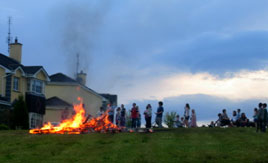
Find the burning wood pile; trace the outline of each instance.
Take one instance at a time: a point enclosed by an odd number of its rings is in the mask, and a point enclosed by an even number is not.
[[[108,110],[102,115],[99,117],[95,118],[85,117],[85,110],[83,107],[83,103],[81,98],[78,98],[78,101],[80,101],[80,103],[76,105],[74,105],[75,115],[72,116],[72,118],[65,120],[58,125],[56,126],[53,125],[49,122],[39,129],[31,129],[28,133],[35,134],[79,134],[93,132],[120,132],[121,128],[118,127],[114,124],[109,121],[108,116]]]

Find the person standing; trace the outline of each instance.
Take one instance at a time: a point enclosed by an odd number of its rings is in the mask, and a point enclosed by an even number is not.
[[[150,104],[149,103],[146,107],[146,111],[145,109],[144,114],[146,123],[146,127],[147,129],[151,128],[151,124],[152,112],[152,108]]]
[[[253,119],[255,127],[257,127],[258,117],[258,109],[256,108],[254,108],[254,112]]]
[[[120,121],[121,117],[120,119],[121,108],[119,106],[116,110],[116,125],[119,126],[120,125]]]
[[[187,102],[184,109],[184,125],[185,123],[186,127],[189,127],[189,123],[190,113],[190,106]]]
[[[126,119],[126,110],[123,104],[121,106],[120,121],[120,125],[121,127],[125,127]]]
[[[138,105],[137,108],[138,112],[137,123],[137,128],[140,128],[141,126],[141,114],[140,113]]]
[[[258,115],[257,120],[258,118],[258,124],[257,131],[258,133],[259,128],[261,132],[266,132],[266,128],[267,116],[267,108],[266,110],[267,105],[266,103],[262,104],[263,103],[259,103],[259,108]]]
[[[136,108],[136,103],[133,103],[133,106],[131,110],[132,125],[132,128],[137,128],[137,124],[138,116],[139,113],[137,107]]]
[[[161,128],[163,127],[162,124],[162,119],[164,110],[163,106],[163,102],[162,101],[158,101],[160,102],[157,104],[159,104],[156,114],[156,123],[160,129]]]
[[[111,123],[113,123],[114,115],[114,108],[110,105],[112,104],[108,104],[107,106],[108,114],[108,118]]]
[[[197,127],[196,118],[196,114],[194,109],[192,109],[191,120],[191,125],[190,126],[194,128]]]

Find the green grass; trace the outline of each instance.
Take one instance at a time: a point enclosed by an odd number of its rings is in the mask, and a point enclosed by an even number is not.
[[[128,133],[106,134],[95,133],[80,135],[31,135],[24,131],[0,131],[0,162],[21,162],[25,163],[36,162],[86,162],[164,162],[252,162],[268,162],[268,134],[258,133],[252,128],[198,128],[196,129],[180,129],[151,133]]]

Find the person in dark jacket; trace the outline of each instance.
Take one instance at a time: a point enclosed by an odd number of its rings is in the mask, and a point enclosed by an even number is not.
[[[266,110],[267,105],[266,103],[262,104],[263,103],[259,103],[258,118],[257,116],[258,121],[257,132],[260,130],[262,132],[266,132],[267,115],[267,108]]]
[[[160,129],[161,128],[163,127],[162,124],[162,119],[164,110],[163,106],[163,102],[161,100],[159,103],[158,101],[159,106],[156,113],[156,123]]]

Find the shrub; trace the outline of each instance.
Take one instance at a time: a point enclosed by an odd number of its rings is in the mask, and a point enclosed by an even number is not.
[[[0,124],[0,130],[9,130],[10,129],[7,125],[3,124]]]
[[[14,103],[13,120],[13,121],[15,128],[28,129],[29,127],[29,123],[28,110],[26,104],[26,103],[23,98],[23,96],[19,96],[18,100]]]
[[[165,116],[164,121],[168,127],[169,128],[173,128],[175,124],[176,112],[166,112]]]

